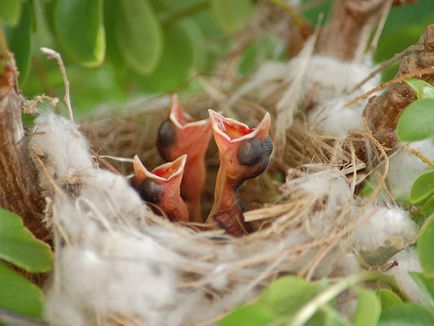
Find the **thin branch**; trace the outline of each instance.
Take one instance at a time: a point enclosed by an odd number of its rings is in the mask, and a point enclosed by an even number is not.
[[[48,59],[55,59],[59,66],[61,74],[63,79],[65,91],[64,100],[69,116],[70,121],[74,121],[72,108],[70,100],[70,86],[69,81],[67,77],[66,70],[62,59],[60,54],[57,52],[51,49],[43,47],[39,48],[43,53],[47,55]]]
[[[344,107],[350,107],[367,98],[371,95],[393,84],[395,84],[403,81],[408,78],[415,77],[419,77],[425,74],[432,74],[434,71],[434,67],[431,67],[427,68],[414,70],[408,73],[404,74],[401,75],[393,79],[381,84],[380,86],[376,87],[361,95],[346,103]]]
[[[431,160],[425,155],[421,152],[413,148],[410,148],[408,149],[410,153],[418,158],[423,162],[429,166],[433,169],[434,169],[434,162]]]
[[[372,54],[376,51],[378,43],[379,40],[383,31],[384,26],[389,15],[393,2],[393,0],[386,0],[385,4],[380,17],[377,28],[373,37],[370,45],[368,50],[367,51],[367,56],[368,58],[372,57]]]
[[[391,58],[385,61],[370,73],[369,75],[356,85],[350,90],[349,89],[348,94],[350,94],[354,92],[362,86],[368,81],[374,77],[389,66],[400,60],[405,56],[409,54],[414,51],[420,51],[424,49],[425,48],[421,45],[414,45],[410,46],[404,50],[396,54]]]

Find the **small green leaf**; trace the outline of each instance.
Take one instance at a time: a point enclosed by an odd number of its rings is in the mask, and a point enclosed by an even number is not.
[[[410,78],[405,80],[406,83],[416,92],[417,96],[418,99],[425,98],[429,98],[433,99],[434,97],[434,87],[428,83],[422,80],[419,80],[414,78]]]
[[[72,60],[87,67],[94,67],[99,65],[104,61],[105,51],[105,34],[103,22],[103,0],[58,0],[56,6],[54,13],[54,26],[59,43]]]
[[[23,6],[21,17],[19,23],[14,27],[6,28],[5,30],[9,48],[14,54],[19,73],[19,79],[21,86],[24,84],[27,77],[28,76],[30,60],[32,37],[31,39],[32,27],[32,14],[30,4],[26,3]]]
[[[412,186],[411,192],[409,197],[411,203],[416,204],[421,202],[425,200],[434,193],[434,170],[429,172],[422,175],[417,178]]]
[[[280,315],[292,315],[316,294],[318,290],[318,286],[301,278],[291,276],[287,276],[276,280],[269,285],[263,292],[259,298],[258,304],[266,307],[275,314]]]
[[[382,308],[385,309],[392,306],[402,304],[402,301],[399,296],[394,293],[393,291],[386,289],[380,289],[378,290],[377,291],[377,295],[380,299]]]
[[[220,326],[255,326],[274,325],[273,321],[276,319],[270,312],[259,306],[255,305],[249,305],[238,308],[224,318],[217,324]]]
[[[373,291],[365,290],[361,290],[359,294],[358,293],[358,298],[356,310],[354,318],[354,326],[373,326],[377,325],[381,312],[381,303],[379,299]]]
[[[411,277],[412,277],[419,287],[425,294],[429,300],[432,306],[433,305],[434,307],[434,279],[425,277],[422,273],[412,272],[410,272]]]
[[[10,26],[14,26],[19,22],[21,14],[22,0],[0,0],[0,22],[3,22]]]
[[[40,318],[42,315],[42,307],[43,295],[40,289],[24,277],[17,274],[2,263],[0,263],[0,308],[30,317]]]
[[[217,21],[226,31],[232,32],[240,28],[246,21],[250,15],[252,11],[252,6],[250,0],[239,0],[235,1],[231,0],[209,0],[212,10]]]
[[[423,216],[427,217],[434,213],[434,194],[432,197],[428,199],[422,208],[422,210],[421,212]]]
[[[419,304],[404,304],[400,305],[396,305],[383,310],[379,321],[378,326],[429,326],[434,325],[434,315],[432,311]]]
[[[143,89],[148,93],[154,92],[171,91],[191,77],[194,70],[196,48],[194,43],[197,42],[191,32],[191,28],[195,26],[194,22],[188,20],[186,21],[181,21],[164,30],[164,50],[160,62],[153,72],[146,76],[138,76],[137,80]]]
[[[418,256],[424,272],[426,276],[433,277],[434,275],[434,249],[433,251],[434,245],[434,218],[432,218],[426,222],[421,231],[418,238],[417,245],[417,250]]]
[[[398,138],[404,141],[409,141],[407,142],[422,140],[434,136],[434,99],[428,98],[422,98],[424,99],[419,99],[410,104],[403,112],[400,117],[397,126],[397,134]]]
[[[148,0],[119,0],[117,8],[117,19],[115,23],[115,37],[118,49],[128,66],[132,69],[142,74],[149,74],[154,70],[159,62],[161,56],[163,39],[161,30],[156,17]]]
[[[23,225],[21,218],[13,213],[0,208],[0,258],[13,264],[30,272],[45,272],[50,270],[52,266],[53,256],[49,246],[35,238]]]

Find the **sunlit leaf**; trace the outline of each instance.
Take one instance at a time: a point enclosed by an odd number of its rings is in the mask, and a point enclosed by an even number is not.
[[[93,67],[99,65],[103,62],[105,54],[105,34],[103,22],[103,0],[58,0],[54,12],[54,26],[59,43],[66,53],[76,62],[88,67]]]
[[[0,0],[0,22],[3,22],[10,26],[14,26],[19,22],[21,13],[22,1],[23,0]]]
[[[13,213],[0,208],[0,258],[26,270],[32,272],[45,272],[51,269],[52,265],[53,256],[49,246],[35,238],[23,225],[21,218]]]
[[[393,291],[386,289],[379,289],[378,291],[377,289],[377,294],[381,302],[381,305],[383,309],[396,305],[402,304],[402,301],[399,296],[394,293]]]
[[[19,73],[19,80],[21,85],[24,83],[28,75],[29,69],[32,39],[31,35],[32,31],[32,14],[30,4],[26,3],[23,6],[21,17],[19,23],[15,27],[7,28],[5,30],[10,51],[14,53],[15,60]]]
[[[434,87],[425,81],[413,78],[409,78],[404,81],[416,92],[418,98],[434,98]]]
[[[249,0],[239,0],[235,1],[231,0],[209,0],[215,17],[218,23],[226,30],[230,32],[234,31],[241,27],[245,23],[247,19],[250,15],[252,11],[252,6]]]
[[[376,326],[381,313],[381,302],[373,291],[365,290],[361,290],[359,294],[358,293],[358,298],[356,310],[354,318],[354,326]]]
[[[8,268],[7,266],[0,262],[0,308],[31,317],[42,317],[42,305],[43,295],[41,290],[27,279]]]
[[[163,41],[162,32],[152,8],[148,0],[119,0],[117,8],[117,18],[115,24],[115,36],[117,47],[128,66],[132,69],[143,74],[149,74],[154,70],[159,62],[162,53]]]
[[[419,287],[425,294],[427,298],[428,298],[432,306],[433,304],[434,306],[434,279],[426,277],[421,273],[414,272],[410,272],[410,274],[415,281]]]
[[[434,99],[425,99],[418,99],[409,105],[400,116],[397,126],[397,137],[404,141],[417,141],[434,136]]]
[[[318,290],[318,286],[301,278],[290,276],[283,277],[271,283],[263,292],[258,301],[259,305],[266,306],[276,314],[279,315],[290,315],[296,312],[300,308],[316,294]]]
[[[434,195],[430,198],[428,199],[422,208],[422,209],[421,213],[425,216],[428,216],[434,213]]]
[[[417,250],[418,256],[424,272],[427,276],[434,277],[434,249],[433,251],[434,245],[434,219],[429,219],[423,227],[419,235],[417,243]]]
[[[237,308],[231,313],[221,320],[218,324],[220,326],[258,326],[273,325],[273,321],[277,318],[270,313],[270,312],[263,308],[259,306],[255,305],[251,305]]]
[[[164,48],[160,63],[150,75],[146,76],[140,76],[137,80],[141,85],[142,89],[149,93],[154,92],[171,91],[192,76],[194,70],[195,58],[195,40],[191,32],[192,23],[194,28],[194,22],[189,22],[181,21],[176,24],[171,26],[164,31]]]
[[[378,326],[425,326],[434,325],[434,315],[432,311],[419,304],[404,304],[400,305],[396,305],[383,310],[379,321]]]
[[[411,192],[410,195],[410,201],[413,203],[419,203],[423,201],[433,194],[434,192],[434,171],[430,171],[430,172],[424,174],[417,178],[412,186]]]

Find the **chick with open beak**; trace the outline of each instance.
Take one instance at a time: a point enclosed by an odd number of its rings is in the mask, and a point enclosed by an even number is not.
[[[180,194],[180,185],[182,180],[187,159],[187,155],[183,155],[171,162],[166,163],[157,167],[150,172],[143,165],[136,154],[133,161],[133,166],[135,174],[133,185],[143,200],[149,203],[154,204],[162,210],[171,221],[185,222],[189,220],[189,215],[187,207]]]
[[[201,195],[204,187],[206,175],[205,156],[211,136],[211,128],[209,119],[196,121],[183,111],[179,103],[176,95],[173,95],[169,117],[159,126],[157,141],[157,147],[161,156],[167,161],[171,161],[184,154],[187,154],[187,161],[185,167],[185,171],[181,186],[181,194],[187,204],[190,214],[191,221],[196,222],[203,222],[201,211]]]
[[[211,109],[209,112],[213,134],[219,151],[220,165],[216,182],[214,198],[214,204],[208,219],[208,223],[214,223],[225,229],[230,234],[236,236],[240,236],[248,234],[244,222],[243,209],[239,197],[238,189],[245,180],[258,176],[264,172],[268,165],[269,160],[273,147],[269,132],[271,121],[270,115],[267,113],[255,129],[251,129],[247,125],[232,119],[226,118]]]

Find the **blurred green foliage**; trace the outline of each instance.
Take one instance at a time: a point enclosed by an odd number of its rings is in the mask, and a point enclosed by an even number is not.
[[[23,93],[30,97],[41,94],[61,97],[63,93],[63,82],[55,62],[46,60],[39,50],[41,46],[50,47],[60,52],[64,60],[71,85],[73,106],[76,113],[83,114],[102,103],[122,103],[138,96],[145,96],[165,92],[187,92],[199,89],[194,77],[198,74],[211,74],[217,58],[221,58],[231,46],[231,34],[243,28],[245,22],[252,14],[258,1],[252,0],[85,0],[0,0],[0,19],[4,27],[10,48],[15,54],[20,73],[20,81]],[[384,30],[374,60],[380,62],[416,42],[428,24],[434,21],[434,0],[419,0],[417,4],[393,8]],[[285,60],[285,45],[275,37],[264,32],[248,46],[237,69],[241,75],[247,74],[255,68],[262,58]],[[316,7],[301,13],[315,25],[321,12],[325,14],[324,22],[330,9],[331,0],[324,0]],[[390,78],[396,71],[396,65],[385,72],[385,78]]]

